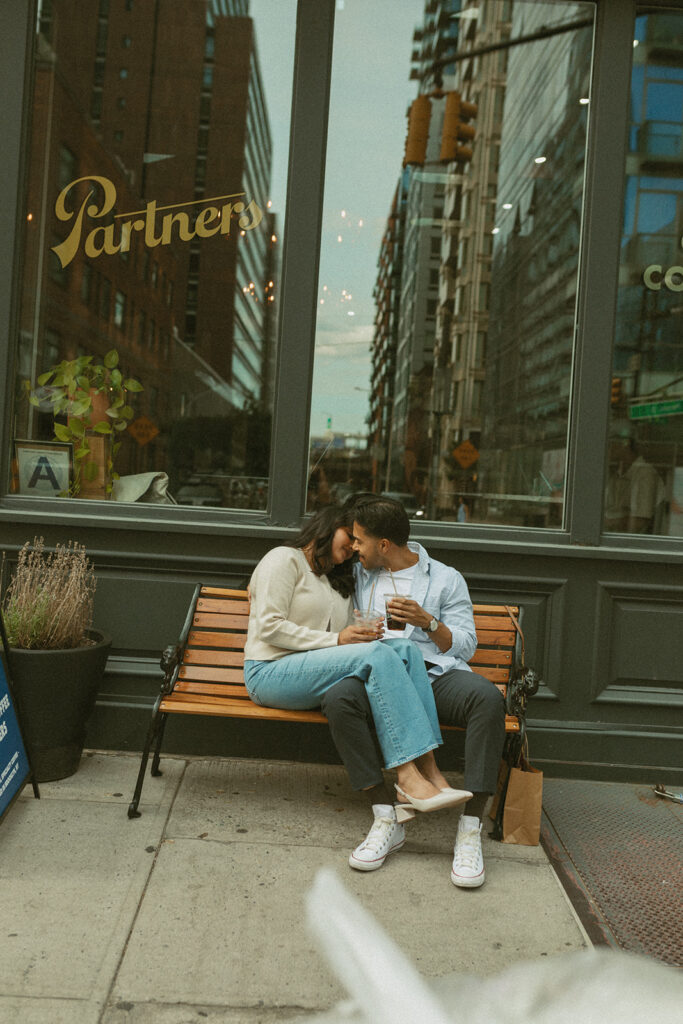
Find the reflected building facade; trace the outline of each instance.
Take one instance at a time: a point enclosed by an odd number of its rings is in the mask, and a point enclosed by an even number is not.
[[[471,519],[523,525],[560,526],[563,493],[586,136],[588,88],[592,32],[577,26],[538,42],[524,41],[552,23],[553,6],[495,1],[475,6],[459,48],[474,55],[458,62],[457,87],[463,97],[477,105],[476,135],[471,162],[447,182],[445,210],[449,231],[444,240],[440,313],[434,387],[442,444],[434,465],[435,509],[439,518],[452,518],[459,494],[465,497]],[[562,12],[574,27],[586,9],[577,3]],[[520,45],[499,46],[516,39]]]
[[[407,191],[409,171],[405,170],[395,191],[378,258],[378,273],[373,292],[376,309],[373,333],[372,349],[370,410],[368,417],[368,447],[372,460],[372,489],[376,492],[390,489],[392,456],[394,404],[398,334],[401,303],[401,279],[403,260]]]
[[[190,4],[161,0],[153,6],[110,0],[83,5],[71,0],[44,0],[38,22],[35,100],[28,179],[29,209],[37,212],[25,245],[18,378],[32,378],[60,360],[117,349],[126,374],[138,378],[145,388],[133,404],[142,428],[126,433],[116,468],[123,474],[156,470],[168,473],[174,491],[192,476],[211,477],[217,504],[229,505],[233,476],[267,474],[278,273],[277,224],[268,209],[272,147],[249,0],[211,0]],[[64,268],[50,248],[64,241],[72,225],[59,222],[52,209],[61,190],[82,178],[67,194],[66,209],[77,209],[91,188],[97,200],[99,186],[93,177],[105,178],[116,188],[115,208],[100,222],[125,231],[125,222],[152,210],[152,230],[128,229],[128,243],[114,253],[80,253]],[[19,399],[16,407],[24,436],[51,436],[49,418],[25,412]],[[262,219],[254,231],[244,208],[253,199]],[[204,444],[201,432],[212,424],[221,444]]]
[[[582,208],[592,32],[588,25],[531,45],[537,50],[532,82],[520,48],[511,48],[507,70],[500,149],[488,335],[488,363],[483,395],[481,486],[490,492],[519,496],[515,520],[522,525],[560,526],[570,391]],[[546,25],[547,10],[512,4],[511,36],[517,38],[533,34]],[[582,4],[567,11],[567,20],[580,22]]]
[[[459,61],[454,84],[464,99],[477,105],[472,161],[450,165],[445,194],[443,238],[440,273],[440,296],[434,383],[434,425],[441,437],[432,479],[435,515],[454,519],[458,496],[465,497],[471,516],[485,511],[475,504],[474,495],[481,491],[479,456],[481,447],[482,397],[486,373],[493,241],[507,62],[506,49]],[[461,54],[509,39],[510,33],[511,3],[495,1],[479,5],[463,4],[464,24],[459,47]]]
[[[375,489],[411,494],[421,506],[428,500],[432,445],[430,414],[439,293],[439,267],[444,218],[445,173],[438,164],[445,99],[433,97],[425,167],[407,166],[402,174],[382,244],[375,294],[377,309],[373,347],[373,370],[369,416],[370,443],[378,457],[373,477]],[[429,0],[425,5],[423,23],[414,31],[410,78],[421,81],[419,92],[450,88],[454,67],[444,62],[457,46],[459,30],[457,16],[462,6],[460,0]],[[385,268],[388,258],[393,269],[388,283]],[[436,61],[440,67],[435,74],[430,70]]]

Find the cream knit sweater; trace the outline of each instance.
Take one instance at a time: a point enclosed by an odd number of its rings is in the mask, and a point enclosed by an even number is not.
[[[283,546],[270,550],[257,565],[250,582],[251,606],[244,660],[272,661],[291,653],[337,646],[339,632],[352,621],[352,599],[343,597],[332,588],[326,576],[315,576],[302,550]]]

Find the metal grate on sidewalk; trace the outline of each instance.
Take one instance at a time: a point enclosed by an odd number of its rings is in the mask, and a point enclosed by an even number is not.
[[[656,796],[651,787],[626,784],[544,779],[542,843],[593,942],[611,945],[683,968],[683,806]]]

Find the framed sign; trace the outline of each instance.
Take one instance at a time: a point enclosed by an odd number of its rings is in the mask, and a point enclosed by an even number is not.
[[[5,667],[5,653],[0,656],[0,823],[16,799],[31,775],[31,768],[25,747]],[[4,650],[7,650],[4,625],[0,612],[0,633]],[[38,788],[34,781],[33,785],[34,795],[39,796]]]
[[[72,482],[73,464],[73,444],[65,442],[56,442],[23,440],[15,439],[15,450],[17,469],[17,486],[19,494],[25,496],[68,496]]]

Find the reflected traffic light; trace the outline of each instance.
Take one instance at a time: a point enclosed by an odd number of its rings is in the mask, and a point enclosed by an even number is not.
[[[473,155],[471,146],[467,144],[472,142],[475,136],[475,128],[466,122],[476,117],[478,108],[476,104],[463,100],[460,93],[456,91],[446,93],[446,101],[442,134],[442,142],[439,160],[443,163],[454,161],[470,161]]]
[[[423,166],[425,161],[429,134],[429,127],[431,115],[431,102],[427,95],[419,95],[413,102],[409,110],[408,121],[408,127],[403,164],[404,168],[410,165]]]

